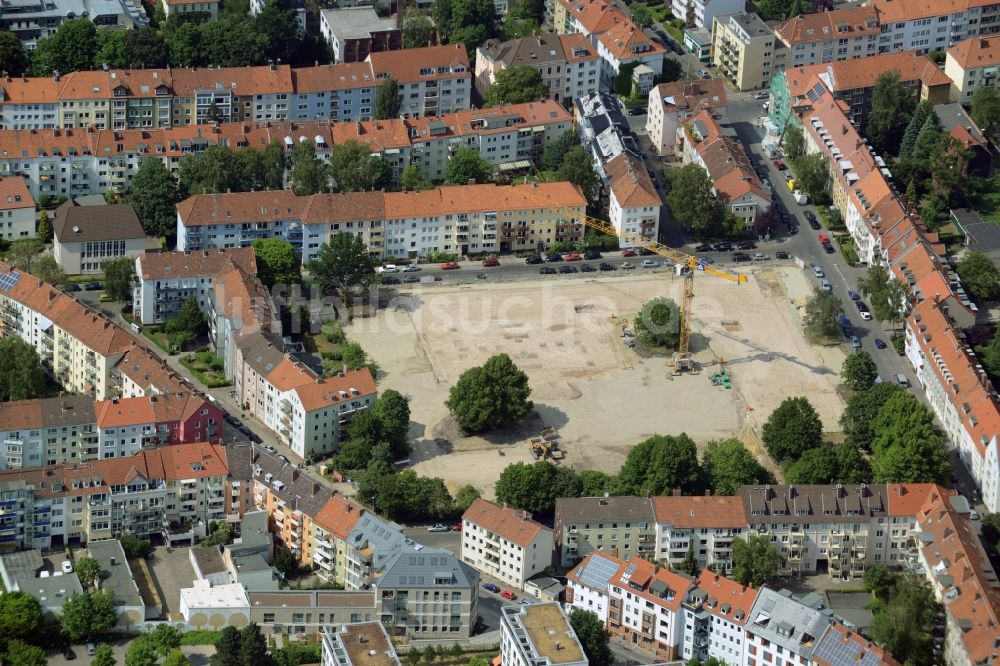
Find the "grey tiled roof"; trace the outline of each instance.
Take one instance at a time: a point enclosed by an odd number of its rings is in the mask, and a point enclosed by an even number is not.
[[[801,656],[809,658],[817,642],[832,621],[832,613],[828,610],[820,609],[801,603],[787,591],[778,592],[764,586],[760,591],[746,624],[747,631],[760,636]]]
[[[376,584],[376,588],[387,589],[421,587],[452,588],[474,588],[478,585],[479,573],[467,565],[461,562],[451,553],[445,550],[420,547],[414,544],[401,548],[386,565],[384,572]]]
[[[96,423],[93,397],[81,395],[68,395],[63,397],[46,399],[42,401],[42,416],[44,428],[53,428]]]
[[[358,520],[348,538],[349,544],[358,549],[368,547],[372,550],[373,570],[380,571],[390,561],[408,544],[414,543],[403,534],[401,526],[395,523],[385,520],[369,512],[365,511]]]
[[[333,489],[323,479],[283,461],[261,448],[254,446],[253,451],[252,474],[254,479],[267,484],[272,493],[287,504],[291,510],[297,510],[309,516],[316,516],[333,493]],[[281,481],[281,490],[275,490],[274,481]],[[265,482],[265,477],[268,473],[272,475],[269,482]]]
[[[654,524],[655,520],[652,502],[649,498],[626,496],[613,497],[567,498],[556,499],[556,522],[571,523],[610,521],[641,522]]]
[[[850,485],[832,484],[828,485],[804,485],[800,486],[786,485],[742,486],[740,492],[744,500],[746,517],[749,524],[781,522],[786,523],[847,522],[868,523],[871,517],[887,516],[886,485],[848,484]]]

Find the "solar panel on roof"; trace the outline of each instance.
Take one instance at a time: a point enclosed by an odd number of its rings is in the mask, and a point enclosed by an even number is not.
[[[0,276],[0,290],[5,291],[9,291],[18,281],[20,277],[20,273],[16,271],[12,271],[8,273]]]
[[[596,589],[602,589],[606,587],[608,581],[614,574],[618,567],[616,563],[603,557],[593,555],[586,567],[580,572],[579,577],[581,583]]]

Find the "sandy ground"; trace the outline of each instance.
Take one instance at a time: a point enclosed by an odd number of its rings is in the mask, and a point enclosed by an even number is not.
[[[681,280],[666,272],[559,280],[517,281],[469,286],[423,286],[402,294],[374,317],[355,320],[345,332],[363,345],[385,371],[379,387],[396,389],[411,399],[414,468],[420,473],[442,477],[453,488],[469,482],[491,497],[498,473],[511,462],[532,460],[525,443],[542,425],[559,427],[569,466],[615,473],[632,446],[652,434],[687,433],[701,445],[712,439],[737,435],[757,450],[756,436],[771,410],[786,396],[808,395],[829,430],[834,429],[843,405],[835,391],[843,350],[813,347],[802,335],[798,307],[809,292],[809,282],[798,268],[772,268],[755,271],[748,284],[737,286],[722,279],[701,275],[696,276],[692,341],[695,359],[706,366],[699,375],[671,377],[664,358],[642,358],[624,345],[613,316],[632,318],[646,300],[663,295],[679,300]],[[497,438],[461,437],[444,406],[449,390],[462,371],[504,351],[529,375],[537,415],[518,431]],[[721,357],[732,378],[733,390],[712,386],[709,378]]]

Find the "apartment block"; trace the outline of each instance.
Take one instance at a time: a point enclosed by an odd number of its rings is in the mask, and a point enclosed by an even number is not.
[[[369,622],[343,625],[339,630],[335,627],[329,628],[322,633],[322,647],[321,666],[401,666],[401,663],[383,626],[378,622]]]
[[[677,132],[678,151],[684,163],[695,163],[705,170],[712,181],[714,189],[735,217],[742,220],[745,228],[752,228],[758,218],[770,209],[772,202],[770,193],[765,187],[756,173],[743,145],[731,132],[725,129],[709,110],[698,113],[687,120]]]
[[[605,625],[608,618],[609,596],[608,590],[611,581],[624,563],[618,558],[599,551],[593,551],[571,570],[566,574],[567,582],[564,594],[564,601],[567,608],[574,608],[593,612]]]
[[[950,99],[955,102],[969,103],[979,87],[996,87],[998,83],[998,70],[1000,70],[1000,35],[969,38],[952,46],[947,51],[944,72],[951,81]]]
[[[564,218],[568,211],[583,216],[587,201],[578,188],[567,182],[501,186],[491,184],[455,186],[418,192],[369,192],[299,197],[288,191],[210,195],[197,195],[178,204],[178,250],[194,250],[239,247],[255,238],[276,237],[291,241],[302,236],[302,261],[306,264],[333,235],[343,231],[361,234],[370,250],[382,257],[414,258],[438,251],[472,254],[535,249],[559,241],[575,242],[582,239],[583,225]]]
[[[712,62],[739,91],[744,91],[766,87],[776,70],[776,38],[773,30],[754,13],[741,12],[714,17],[712,25]]]
[[[214,20],[218,18],[220,6],[219,0],[162,0],[162,4],[165,16],[169,18],[171,14],[196,13],[207,14],[210,20]]]
[[[608,218],[622,240],[619,246],[626,247],[637,244],[639,238],[655,241],[658,237],[660,212],[663,202],[642,160],[627,153],[623,153],[605,164],[604,172],[609,193],[609,209]]]
[[[18,37],[25,51],[29,52],[33,51],[39,39],[51,37],[65,21],[81,17],[89,18],[98,28],[123,29],[142,27],[149,23],[142,3],[129,0],[71,0],[54,3],[37,0],[28,0],[5,8],[0,18],[0,29],[11,32]]]
[[[23,178],[15,177],[0,178],[0,237],[9,241],[26,238],[35,237],[36,233],[35,202]]]
[[[526,66],[531,67],[539,72],[549,88],[549,98],[569,109],[576,98],[581,97],[596,89],[600,81],[602,61],[595,48],[582,34],[544,34],[507,41],[489,40],[477,49],[475,72],[475,86],[480,98],[484,98],[487,90],[495,81],[498,74],[505,69]]]
[[[734,538],[745,538],[747,526],[742,498],[726,496],[687,496],[675,495],[652,498],[657,533],[655,559],[676,568],[691,549],[701,568],[728,572],[732,567],[732,547]]]
[[[394,16],[380,17],[374,8],[370,6],[328,8],[320,11],[320,32],[334,54],[335,62],[362,62],[373,52],[402,49],[402,33]]]
[[[688,18],[693,19],[693,28],[698,29],[712,30],[714,18],[718,16],[744,12],[746,8],[746,0],[672,0],[670,8],[673,16],[684,19],[689,24]]]
[[[555,510],[554,534],[556,541],[556,560],[562,568],[570,568],[596,549],[625,560],[634,556],[651,557],[655,554],[656,526],[652,501],[648,498],[626,497],[594,497],[590,498],[557,498]]]
[[[873,7],[857,6],[816,13],[800,14],[777,26],[774,31],[776,38],[776,70],[868,57],[878,53],[878,41],[881,31],[878,14]]]
[[[783,663],[810,663],[816,644],[834,622],[829,612],[824,613],[823,598],[813,593],[798,598],[764,587],[759,592],[745,624],[745,666],[762,666],[766,664],[776,664],[778,659]]]
[[[874,0],[872,6],[878,13],[882,33],[879,38],[879,52],[915,51],[923,54],[937,50],[943,50],[968,38],[996,32],[1000,27],[1000,5],[990,0],[960,0],[904,2],[900,0]]]
[[[611,580],[609,586],[609,606],[607,627],[610,633],[668,660],[677,660],[681,652],[685,625],[681,604],[693,584],[693,580],[685,575],[659,566],[645,559],[633,557],[622,565]]]
[[[624,153],[638,157],[640,153],[638,145],[629,125],[628,120],[615,96],[595,91],[576,100],[574,110],[574,117],[576,128],[581,144],[590,151],[595,170],[603,181],[607,179],[604,166],[613,159]]]
[[[525,511],[508,508],[480,498],[474,501],[462,516],[462,561],[482,572],[522,590],[526,581],[551,565],[554,544],[552,530],[531,519],[531,515]]]
[[[148,249],[160,249],[158,240],[147,237],[131,204],[80,206],[72,198],[55,210],[52,217],[53,239],[53,255],[60,267],[67,275],[94,274],[102,272],[102,266],[105,261],[127,257],[133,259]]]
[[[686,660],[695,659],[702,661],[712,658],[724,663],[742,664],[744,659],[745,627],[759,591],[751,586],[746,586],[706,569],[699,576],[682,601],[682,608],[684,620],[683,647],[679,658]]]
[[[170,394],[125,398],[96,402],[93,406],[99,433],[97,455],[100,459],[132,456],[143,450],[158,446],[190,442],[218,442],[222,440],[223,418],[221,409],[211,402],[196,394],[190,393],[170,393]]]
[[[468,55],[464,46],[460,44],[435,46],[397,51],[373,52],[365,60],[370,63],[376,83],[385,78],[392,78],[397,82],[400,99],[400,114],[404,117],[436,116],[469,109],[471,105],[472,77]]]
[[[680,126],[693,115],[703,110],[710,110],[720,118],[725,117],[727,109],[727,97],[724,83],[720,78],[694,81],[680,81],[656,85],[649,93],[646,123],[647,134],[657,152],[663,155],[674,154],[677,144],[677,133]]]
[[[62,396],[64,397],[33,400],[11,401],[0,404],[0,469],[16,469],[24,467],[34,467],[97,458],[98,436],[95,426],[94,399],[89,396]]]
[[[555,601],[521,606],[501,606],[501,625],[500,660],[510,666],[585,666],[589,663],[582,646],[561,607]]]

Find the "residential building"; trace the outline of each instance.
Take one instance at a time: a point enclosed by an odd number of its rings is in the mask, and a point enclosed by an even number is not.
[[[940,122],[941,130],[956,140],[970,153],[967,168],[969,174],[988,175],[994,150],[986,133],[979,127],[963,104],[957,103],[937,104],[932,107]]]
[[[220,6],[219,0],[162,0],[162,4],[165,16],[169,18],[171,14],[195,13],[208,14],[208,20],[216,20],[219,14]]]
[[[609,195],[609,207],[608,218],[621,239],[620,246],[624,248],[638,244],[639,237],[656,242],[658,236],[660,212],[663,202],[642,160],[627,153],[623,153],[606,164],[604,168]]]
[[[0,404],[0,469],[14,469],[59,464],[81,460],[98,459],[98,433],[95,427],[94,399],[90,396],[70,396],[32,400],[10,401]]]
[[[158,446],[190,442],[221,442],[223,432],[223,411],[214,403],[193,392],[179,393],[123,398],[95,402],[93,407],[98,435],[97,457],[101,459],[134,456],[141,450]]]
[[[587,201],[578,188],[566,182],[500,186],[490,184],[455,186],[418,192],[367,192],[332,195],[295,196],[291,191],[197,195],[178,204],[178,250],[194,250],[236,247],[256,237],[276,237],[291,241],[294,235],[305,236],[301,256],[304,264],[313,258],[320,245],[341,231],[360,230],[370,250],[382,257],[415,258],[433,252],[455,252],[462,255],[530,250],[559,241],[575,242],[582,239],[583,227],[565,219],[568,210],[583,216]]]
[[[753,228],[758,217],[766,213],[771,207],[771,193],[766,189],[755,171],[742,143],[737,139],[732,131],[721,126],[709,109],[698,113],[687,120],[677,132],[680,154],[683,162],[697,164],[707,172],[717,195],[737,218],[743,221],[744,228]]]
[[[339,630],[335,627],[328,628],[322,632],[322,647],[321,666],[401,666],[401,663],[383,626],[378,621],[353,624],[344,624]]]
[[[944,72],[951,82],[950,99],[955,102],[969,103],[978,87],[996,87],[1000,68],[1000,34],[966,39],[947,49]]]
[[[702,569],[726,572],[732,569],[732,540],[746,536],[747,525],[742,498],[729,496],[692,496],[672,495],[652,498],[657,533],[655,559],[676,568],[684,560],[690,548]]]
[[[136,214],[131,205],[126,204],[95,206],[81,206],[71,199],[55,210],[52,218],[54,258],[65,273],[71,275],[101,273],[103,261],[125,257],[134,259],[151,246]]]
[[[0,29],[11,32],[19,38],[26,52],[33,51],[39,39],[51,37],[65,21],[81,17],[89,18],[97,27],[124,29],[142,27],[149,23],[142,3],[129,0],[62,0],[59,4],[37,0],[27,0],[5,8],[0,18]]]
[[[776,663],[776,659],[792,663],[810,663],[817,643],[833,622],[831,614],[823,608],[823,598],[814,593],[797,598],[786,591],[779,592],[763,586],[758,594],[745,624],[745,659],[743,663],[747,666],[762,666]]]
[[[860,633],[838,622],[833,622],[816,645],[813,650],[811,663],[817,666],[843,666],[848,662],[854,664],[864,664],[872,666],[899,666],[899,662],[885,650],[869,641]]]
[[[391,78],[397,82],[400,99],[400,115],[409,118],[443,115],[471,108],[472,72],[465,47],[460,44],[435,46],[399,51],[372,52],[365,60],[370,63],[375,82],[385,78]]]
[[[950,209],[950,220],[963,238],[963,245],[971,252],[976,252],[987,256],[995,265],[1000,266],[1000,238],[996,237],[995,231],[997,227],[993,222],[984,220],[977,210],[968,208]]]
[[[871,6],[850,6],[829,11],[797,15],[777,26],[774,31],[776,38],[776,70],[868,57],[878,53],[878,41],[881,30],[877,11]]]
[[[712,25],[712,61],[738,90],[742,91],[762,88],[769,85],[771,77],[776,71],[776,38],[773,30],[754,13],[741,12],[714,17]]]
[[[36,236],[35,202],[23,178],[17,177],[2,177],[0,181],[0,237],[8,241],[17,240]]]
[[[76,573],[50,572],[45,567],[46,563],[38,549],[32,548],[28,550],[18,550],[0,555],[0,578],[8,592],[24,592],[32,595],[38,602],[43,614],[58,617],[62,615],[64,605],[68,598],[76,594],[83,594],[83,588]],[[44,571],[45,577],[39,575]]]
[[[710,23],[704,28],[685,28],[683,34],[683,45],[686,50],[696,56],[699,62],[707,64],[711,62],[712,37],[711,29],[712,23]]]
[[[750,614],[759,591],[751,586],[743,585],[705,568],[683,600],[682,604],[684,627],[682,652],[678,657],[687,661],[693,659],[703,661],[713,657],[720,662],[738,664],[744,663],[745,626],[750,618]]]
[[[321,578],[342,585],[346,585],[348,565],[348,540],[354,531],[365,510],[363,506],[348,498],[333,494],[313,518],[314,528],[311,538],[312,561],[318,566],[317,573]]]
[[[576,100],[574,118],[581,143],[590,150],[596,172],[605,180],[604,166],[613,159],[624,153],[639,156],[639,147],[616,97],[595,91],[585,97]]]
[[[87,554],[99,563],[101,574],[100,584],[102,590],[108,590],[113,596],[115,609],[119,613],[118,626],[131,627],[143,624],[145,620],[159,617],[160,608],[146,608],[120,541],[116,539],[102,539],[87,542]]]
[[[679,659],[682,649],[685,624],[685,617],[680,605],[694,584],[690,577],[634,556],[622,565],[611,580],[609,587],[609,606],[607,628],[612,635],[619,636],[625,641],[671,661]]]
[[[516,510],[479,498],[474,501],[462,516],[462,560],[479,571],[501,580],[519,589],[523,589],[526,581],[551,565],[554,545],[552,530],[531,519],[531,515],[523,510]]]
[[[943,2],[932,0],[919,0],[915,2],[902,2],[898,0],[873,0],[872,7],[877,11],[882,28],[879,43],[879,52],[915,51],[924,55],[931,51],[942,50],[971,37],[997,32],[1000,27],[1000,5],[989,0],[950,0]]]
[[[654,86],[649,95],[646,122],[646,131],[655,150],[662,155],[673,154],[677,145],[677,131],[686,119],[702,110],[712,110],[716,116],[722,118],[726,116],[727,108],[727,97],[724,83],[720,78],[707,80],[679,81]]]
[[[712,30],[714,18],[718,16],[744,12],[746,8],[746,0],[672,0],[670,8],[673,16],[684,19],[687,25],[693,24],[694,29]]]
[[[627,497],[593,497],[589,498],[557,498],[555,510],[554,533],[556,544],[556,561],[560,567],[570,568],[593,551],[599,550],[625,560],[634,556],[652,557],[655,553],[656,525],[652,502],[649,498]]]
[[[484,99],[488,88],[494,83],[499,72],[509,68],[527,66],[539,71],[550,92],[549,97],[569,109],[574,100],[596,89],[600,81],[602,59],[595,48],[582,34],[544,34],[501,42],[490,39],[477,49],[475,72],[475,86],[480,98]]]
[[[509,666],[587,666],[588,662],[581,644],[561,607],[555,601],[521,606],[501,606],[500,622],[501,626],[500,659]]]
[[[402,34],[395,17],[380,17],[372,6],[360,6],[328,9],[321,9],[320,14],[320,32],[333,51],[335,62],[364,62],[370,53],[376,52],[402,49]]]
[[[618,558],[599,551],[593,551],[571,570],[566,574],[567,582],[564,601],[567,608],[575,608],[595,613],[603,624],[607,624],[609,601],[608,592],[611,581],[624,563]]]
[[[356,521],[345,542],[346,564],[345,589],[369,589],[382,574],[388,562],[394,559],[397,553],[409,545],[409,540],[404,534],[400,525],[382,519],[370,512],[364,512]]]

